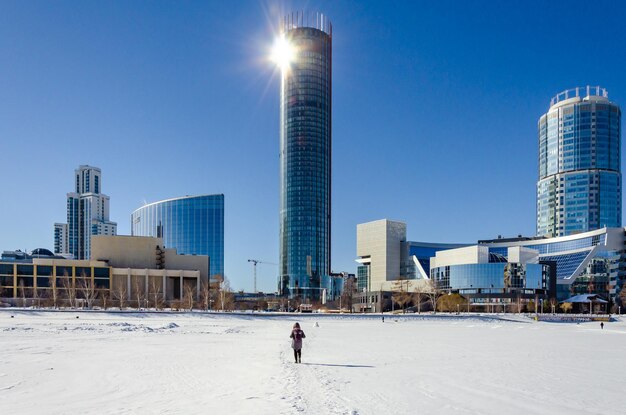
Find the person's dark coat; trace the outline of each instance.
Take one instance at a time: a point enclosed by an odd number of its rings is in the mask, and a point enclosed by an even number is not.
[[[300,329],[300,327],[298,323],[296,323],[293,328],[292,333],[291,331],[290,337],[292,340],[292,348],[295,350],[301,350],[302,348],[302,339],[306,338],[304,331]]]

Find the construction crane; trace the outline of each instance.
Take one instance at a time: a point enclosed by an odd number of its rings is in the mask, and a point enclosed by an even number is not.
[[[248,259],[248,263],[249,262],[253,263],[254,273],[254,285],[253,287],[254,293],[257,293],[257,274],[256,272],[257,268],[257,264],[261,263],[262,264],[277,265],[279,264],[264,261],[255,259]]]

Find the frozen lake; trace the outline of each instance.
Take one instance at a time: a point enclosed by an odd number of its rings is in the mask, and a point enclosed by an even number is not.
[[[324,414],[583,414],[625,413],[626,347],[626,322],[607,322],[603,331],[597,323],[572,324],[536,322],[520,317],[503,316],[496,318],[434,316],[397,319],[365,316],[279,315],[252,315],[161,313],[36,312],[0,309],[0,401],[3,414],[144,413],[292,414],[297,413]],[[294,322],[299,320],[306,335],[301,364],[295,365],[288,335]]]

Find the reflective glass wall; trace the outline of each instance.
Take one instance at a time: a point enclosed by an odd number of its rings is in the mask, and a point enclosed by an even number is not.
[[[210,259],[210,276],[224,275],[224,195],[220,194],[178,198],[152,203],[139,208],[131,214],[131,230],[133,236],[142,236],[163,237],[165,248],[175,248],[179,254],[196,255],[208,255]]]
[[[621,227],[621,149],[621,112],[619,106],[609,101],[607,90],[597,87],[585,87],[565,91],[553,98],[549,112],[541,117],[538,124],[539,144],[539,180],[537,184],[537,235],[562,236],[605,227]]]
[[[283,69],[281,87],[280,148],[280,227],[279,231],[280,247],[280,269],[281,293],[304,299],[319,299],[326,280],[325,276],[330,275],[331,251],[331,105],[332,41],[330,25],[326,20],[322,21],[313,17],[317,27],[306,27],[306,22],[287,19],[284,26],[284,33],[295,54],[288,68]]]
[[[454,265],[432,268],[431,277],[440,289],[465,294],[513,295],[522,294],[534,295],[536,293],[544,293],[547,289],[547,266],[540,264],[503,263],[486,263]]]

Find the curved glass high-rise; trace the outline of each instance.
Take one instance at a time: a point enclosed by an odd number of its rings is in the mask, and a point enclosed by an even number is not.
[[[563,236],[606,227],[621,227],[621,112],[618,105],[609,101],[607,89],[587,86],[564,91],[553,98],[548,112],[541,117],[538,122],[539,150],[539,179],[537,183],[537,234],[543,236]]]
[[[315,300],[320,298],[322,289],[326,287],[330,273],[331,249],[331,166],[332,142],[331,137],[332,93],[332,26],[326,16],[303,16],[298,14],[286,17],[282,23],[282,34],[292,50],[291,64],[282,68],[281,79],[280,118],[280,244],[280,291],[293,297]]]
[[[216,195],[188,196],[160,201],[148,204],[134,211],[131,215],[131,235],[136,236],[162,237],[166,248],[175,248],[179,254],[194,255],[209,255],[210,276],[224,275],[224,194]]]

